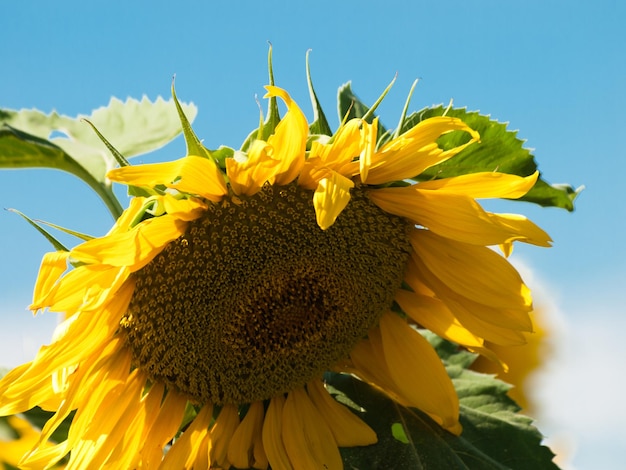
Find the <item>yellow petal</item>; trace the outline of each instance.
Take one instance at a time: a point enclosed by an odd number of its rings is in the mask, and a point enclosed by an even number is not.
[[[407,218],[419,225],[427,228],[434,233],[446,238],[476,245],[497,245],[515,239],[526,241],[526,236],[522,233],[516,233],[513,226],[500,225],[499,220],[482,209],[479,204],[469,197],[444,192],[419,190],[419,184],[398,188],[387,188],[379,189],[368,192],[371,200],[385,211]]]
[[[377,134],[378,130],[378,116],[373,121],[371,125],[364,121],[363,121],[361,146],[362,150],[359,159],[359,170],[361,181],[366,184],[369,173],[369,170],[372,165],[373,156],[375,152]]]
[[[149,219],[139,224],[129,231],[87,241],[71,250],[71,257],[87,264],[103,264],[113,266],[123,266],[129,268],[133,273],[149,263],[169,243],[185,233],[187,223],[171,215],[167,214],[162,216]]]
[[[281,162],[273,156],[273,150],[270,145],[265,142],[258,140],[254,140],[248,150],[247,155],[237,152],[233,158],[226,159],[226,169],[230,184],[235,194],[253,195],[259,191],[265,183],[274,184]]]
[[[483,314],[481,310],[475,311],[471,309],[477,305],[455,292],[447,286],[430,271],[417,259],[414,260],[422,279],[435,293],[438,298],[443,301],[452,313],[459,321],[462,325],[474,334],[488,341],[501,345],[513,345],[525,343],[524,335],[517,329],[498,326],[492,323],[493,318],[482,319],[476,314]],[[524,315],[528,315],[527,309],[519,308],[517,314]]]
[[[414,294],[400,288],[396,293],[395,299],[398,303],[404,312],[420,325],[438,335],[446,339],[457,343],[467,347],[480,348],[483,346],[483,341],[460,324],[444,303],[439,300],[427,296]]]
[[[46,253],[43,257],[33,294],[33,305],[41,304],[42,300],[48,296],[55,285],[62,275],[67,269],[67,262],[70,252],[58,251],[56,252]],[[36,312],[38,308],[32,309]]]
[[[552,240],[546,232],[524,216],[516,214],[494,214],[490,213],[489,215],[492,220],[496,220],[498,224],[507,228],[512,235],[507,241],[506,245],[510,245],[512,241],[521,241],[539,246],[550,247]],[[507,257],[511,253],[504,250]]]
[[[179,199],[169,194],[166,194],[158,198],[162,203],[166,213],[177,219],[184,221],[192,221],[203,215],[207,208],[206,203],[196,198],[189,198]]]
[[[285,399],[281,394],[272,398],[268,407],[263,425],[262,436],[262,442],[270,464],[273,470],[291,470],[293,469],[283,442],[282,433],[282,427],[283,411]]]
[[[229,445],[233,435],[239,424],[239,419],[237,407],[231,404],[225,404],[221,410],[211,430],[211,435],[212,447],[210,455],[211,459],[211,464],[223,468],[230,468],[230,463],[227,456]]]
[[[526,194],[535,184],[539,175],[538,170],[531,175],[526,177],[496,172],[481,172],[422,182],[418,183],[421,190],[434,190],[468,196],[474,198],[505,198],[516,199]]]
[[[420,174],[426,169],[450,158],[457,154],[469,145],[479,140],[479,134],[470,128],[459,119],[450,117],[432,117],[421,122],[403,134],[384,145],[380,150],[373,155],[370,169],[367,178],[367,184],[382,184],[414,177]],[[467,131],[472,138],[466,144],[444,151],[438,147],[436,141],[441,135],[456,130]]]
[[[124,233],[131,229],[133,224],[136,223],[137,217],[144,207],[148,198],[139,197],[135,197],[130,200],[129,206],[117,220],[107,235],[112,235],[118,233]]]
[[[278,124],[273,135],[269,137],[267,142],[273,149],[273,157],[280,162],[275,177],[276,184],[281,185],[286,185],[292,181],[297,177],[301,170],[305,160],[306,143],[308,136],[308,124],[306,118],[298,106],[291,98],[288,93],[284,90],[275,86],[265,86],[267,93],[264,98],[278,96],[284,101],[287,107],[288,111]]]
[[[316,219],[318,224],[323,231],[329,228],[347,205],[350,200],[350,191],[354,186],[353,181],[333,171],[330,176],[319,181],[318,186],[313,197],[313,202],[316,213]]]
[[[187,401],[186,397],[173,390],[169,390],[154,422],[150,428],[140,452],[143,462],[147,469],[157,468],[163,457],[163,449],[168,442],[173,438],[178,431],[183,421]]]
[[[70,468],[103,468],[106,464],[111,466],[114,462],[109,460],[114,453],[117,458],[122,457],[114,451],[123,445],[123,440],[127,432],[132,430],[133,425],[138,426],[137,417],[142,414],[141,395],[146,383],[146,376],[137,369],[130,373],[126,372],[127,378],[121,386],[114,389],[110,389],[100,409],[93,413],[89,427],[80,436],[70,456]],[[131,458],[133,455],[127,452]]]
[[[384,314],[380,321],[380,328],[385,358],[390,374],[402,393],[409,399],[412,405],[427,413],[446,429],[455,434],[460,434],[461,428],[458,421],[459,413],[459,405],[456,392],[441,361],[429,343],[419,333],[408,326],[404,320],[392,313]]]
[[[296,388],[289,393],[283,409],[283,441],[290,460],[295,468],[300,470],[341,469],[343,465],[336,442],[330,429],[317,410],[303,388]]]
[[[45,297],[41,298],[38,303],[28,306],[32,310],[37,310],[48,307],[52,311],[74,313],[80,309],[85,310],[98,308],[108,301],[111,297],[127,279],[130,273],[127,269],[100,265],[92,266],[85,265],[71,271],[56,284]]]
[[[223,196],[227,194],[227,187],[222,172],[211,159],[191,155],[175,161],[169,162],[123,167],[112,170],[106,176],[113,181],[132,185],[152,188],[158,185],[163,185],[190,194],[198,195],[215,202],[220,201]]]
[[[415,230],[411,236],[410,241],[416,255],[433,274],[447,287],[465,297],[476,302],[493,307],[508,309],[523,309],[530,310],[532,303],[530,291],[523,282],[518,272],[501,256],[489,248],[476,246],[444,239],[428,231],[422,230]]]
[[[159,468],[166,469],[192,469],[201,444],[207,435],[212,416],[213,406],[209,404],[203,406],[190,425],[174,443],[165,456],[164,460]]]
[[[35,451],[25,455],[18,465],[19,468],[28,469],[35,469],[50,468],[67,454],[69,450],[68,448],[67,441],[61,443],[56,445],[43,448],[39,448]]]
[[[358,119],[352,119],[337,130],[330,144],[326,144],[318,141],[313,142],[309,156],[307,160],[318,159],[321,165],[336,171],[340,172],[341,168],[350,163],[360,154],[362,145],[361,140],[361,128],[362,120]],[[346,176],[351,176],[343,173]]]
[[[133,290],[131,284],[131,288],[123,287],[100,315],[78,314],[65,322],[68,324],[64,339],[71,338],[71,342],[63,341],[63,336],[50,345],[42,347],[33,361],[16,369],[5,376],[0,383],[0,410],[5,414],[12,414],[24,411],[42,403],[44,399],[52,393],[52,382],[50,378],[56,371],[77,365],[85,358],[93,354],[105,344],[112,336],[118,327],[119,321],[110,321],[109,317],[116,319],[127,309]]]
[[[319,413],[323,417],[336,440],[338,446],[344,447],[365,446],[377,443],[377,435],[365,422],[331,397],[320,380],[315,380],[308,383],[307,388],[308,394]]]
[[[353,364],[354,368],[348,368],[348,372],[356,375],[376,388],[379,389],[398,403],[404,406],[410,406],[409,402],[400,392],[388,370],[383,351],[379,327],[374,327],[368,333],[368,337],[358,342],[350,353],[350,358]]]
[[[262,402],[256,401],[251,404],[246,415],[237,428],[234,433],[228,447],[228,461],[234,466],[238,468],[267,468],[267,462],[256,462],[253,458],[255,454],[254,449],[257,438],[262,432],[264,413]],[[266,463],[262,466],[258,465],[261,463]]]

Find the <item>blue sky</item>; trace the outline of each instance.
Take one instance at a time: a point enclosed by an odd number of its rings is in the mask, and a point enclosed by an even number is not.
[[[348,80],[363,101],[372,103],[397,72],[397,83],[379,110],[383,123],[394,126],[412,81],[421,78],[413,99],[413,110],[454,99],[455,105],[486,113],[516,129],[537,158],[545,180],[586,186],[573,213],[524,204],[486,204],[492,210],[523,212],[549,232],[554,240],[554,248],[518,247],[513,260],[525,270],[554,326],[555,356],[536,389],[541,402],[540,426],[569,454],[569,469],[617,468],[619,444],[625,442],[626,405],[617,392],[626,385],[619,372],[626,358],[621,332],[626,331],[625,313],[626,252],[621,241],[626,231],[626,211],[620,197],[620,184],[626,169],[625,151],[620,142],[626,126],[626,60],[625,4],[617,1],[578,2],[536,1],[514,2],[497,0],[428,2],[410,1],[224,2],[179,1],[125,2],[37,2],[28,0],[4,3],[0,23],[0,108],[32,108],[74,116],[107,104],[111,97],[169,97],[170,80],[175,73],[179,99],[193,102],[200,108],[194,127],[210,148],[223,144],[237,147],[259,119],[255,95],[262,96],[267,79],[267,40],[273,43],[276,82],[288,90],[310,117],[304,67],[305,52],[312,48],[311,63],[316,91],[334,126],[336,88]],[[40,344],[48,340],[56,320],[50,313],[34,319],[25,311],[42,254],[51,247],[15,214],[3,211],[0,216],[0,365],[13,366],[31,358]],[[59,171],[0,171],[0,207],[14,207],[32,216],[95,235],[106,233],[112,221],[105,208],[83,183]],[[182,157],[185,147],[179,139],[155,155],[159,160]]]

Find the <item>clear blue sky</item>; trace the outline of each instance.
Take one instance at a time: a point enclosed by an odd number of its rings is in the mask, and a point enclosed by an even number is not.
[[[4,2],[0,19],[0,108],[34,108],[75,116],[108,103],[110,97],[169,96],[170,78],[176,73],[178,96],[199,106],[194,128],[210,148],[223,144],[237,147],[259,118],[254,96],[262,96],[267,79],[267,41],[273,42],[276,84],[287,89],[311,118],[304,69],[305,52],[310,48],[314,86],[334,126],[336,87],[349,80],[363,101],[371,103],[398,72],[396,85],[380,109],[383,122],[394,127],[413,79],[420,77],[412,109],[449,101],[509,122],[534,152],[546,180],[586,186],[574,213],[524,204],[487,206],[502,211],[524,211],[554,237],[553,249],[519,248],[514,259],[530,269],[532,281],[555,318],[557,350],[570,358],[560,358],[539,388],[544,405],[541,427],[545,433],[562,436],[575,469],[618,468],[619,443],[625,441],[626,406],[618,391],[626,386],[616,367],[623,368],[626,352],[620,333],[626,330],[626,253],[622,240],[626,232],[626,211],[621,200],[621,183],[626,170],[626,152],[621,141],[626,125],[625,3],[616,1],[453,1],[433,2],[409,1],[226,2],[179,1],[37,2]],[[31,358],[39,343],[48,339],[56,319],[50,314],[33,320],[25,310],[42,254],[51,247],[15,214],[1,211],[0,220],[0,364],[12,366]],[[32,216],[95,235],[105,234],[112,221],[105,208],[84,184],[63,173],[50,171],[0,171],[0,207],[14,207]],[[179,139],[158,154],[161,159],[181,157],[185,147]]]

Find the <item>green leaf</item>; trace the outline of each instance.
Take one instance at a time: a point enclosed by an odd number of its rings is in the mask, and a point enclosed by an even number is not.
[[[506,124],[500,123],[476,112],[469,112],[464,109],[452,108],[445,115],[462,119],[467,125],[480,133],[481,141],[468,147],[453,158],[430,168],[414,179],[417,180],[443,178],[484,171],[497,171],[526,177],[537,170],[537,164],[529,150],[523,147],[523,141],[517,137],[517,132],[507,130]],[[575,199],[583,188],[576,189],[569,185],[550,185],[540,176],[536,184],[527,194],[518,200],[533,202],[545,207],[557,207],[573,211]],[[414,113],[405,120],[402,132],[406,131],[427,118],[443,115],[446,110],[442,105]],[[467,142],[469,138],[466,132],[456,131],[442,136],[438,142],[441,148],[448,149]]]
[[[85,181],[103,200],[114,217],[118,217],[122,210],[105,176],[107,171],[117,165],[117,161],[90,126],[81,120],[86,119],[102,133],[121,154],[128,158],[160,148],[181,133],[181,127],[175,107],[171,101],[160,98],[153,102],[144,97],[141,101],[130,99],[123,102],[113,97],[108,106],[97,109],[90,115],[73,118],[55,113],[45,114],[37,110],[0,110],[0,168],[10,169],[19,168],[51,168],[66,171]],[[196,107],[191,104],[182,106],[190,119],[196,116]]]
[[[552,461],[554,455],[547,447],[541,446],[542,435],[532,426],[530,418],[518,414],[519,408],[506,394],[510,386],[488,375],[467,370],[476,357],[431,334],[425,334],[442,358],[460,399],[460,421],[464,430],[459,437],[444,430],[424,413],[416,409],[405,408],[365,383],[345,374],[327,373],[325,379],[340,395],[336,397],[339,401],[350,400],[358,404],[364,411],[353,411],[376,431],[379,441],[376,445],[340,449],[346,468],[371,469],[403,468],[420,469],[440,468],[451,469],[486,469],[553,470],[558,468]]]
[[[370,108],[361,101],[352,91],[350,81],[340,87],[338,93],[338,110],[340,123],[344,121],[344,119],[363,118],[369,123],[371,123],[375,117],[374,113],[370,112]],[[388,131],[379,121],[378,126],[378,139]],[[383,94],[383,97],[391,86],[390,84]],[[380,97],[378,102],[380,102]]]

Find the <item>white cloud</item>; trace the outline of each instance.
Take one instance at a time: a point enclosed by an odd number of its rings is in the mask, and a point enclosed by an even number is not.
[[[610,288],[622,283],[608,282],[596,278],[593,283],[581,281],[581,286],[567,286],[568,292],[559,292],[555,285],[542,279],[521,259],[512,259],[514,263],[535,294],[536,304],[546,311],[552,346],[552,355],[543,368],[535,376],[533,382],[533,394],[538,405],[536,416],[539,429],[550,437],[548,443],[564,453],[565,461],[560,463],[566,469],[584,470],[601,468],[605,470],[623,468],[622,455],[626,434],[623,424],[626,420],[626,407],[623,392],[626,388],[626,342],[624,336],[626,329],[626,318],[623,311],[625,293],[622,289]],[[568,312],[563,312],[559,306],[568,303]],[[572,298],[584,298],[584,302],[571,302]]]

